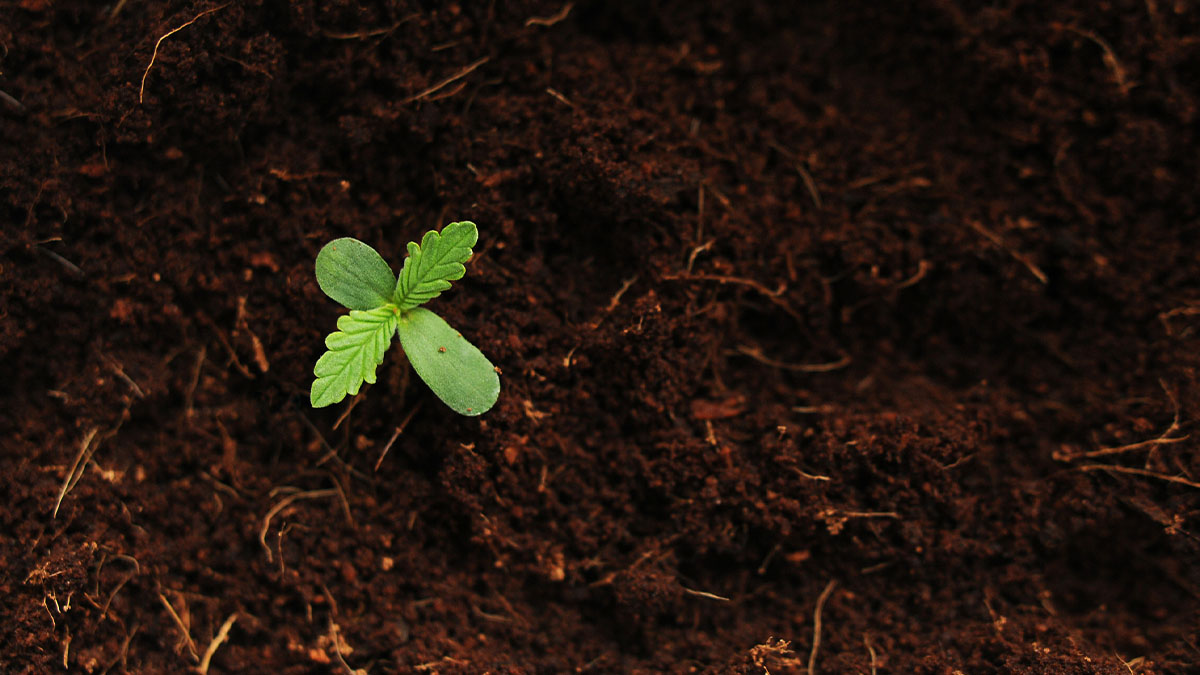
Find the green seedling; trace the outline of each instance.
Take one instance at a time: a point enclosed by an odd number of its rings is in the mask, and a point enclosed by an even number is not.
[[[488,411],[497,400],[500,387],[498,370],[479,350],[433,312],[419,306],[439,295],[465,274],[465,266],[479,237],[475,223],[465,221],[447,224],[441,232],[428,231],[419,245],[411,241],[398,279],[381,255],[368,245],[353,238],[340,238],[326,244],[316,257],[316,278],[321,289],[331,298],[351,311],[337,320],[338,330],[324,340],[328,350],[316,361],[310,399],[313,408],[328,406],[358,393],[363,382],[376,383],[376,370],[395,334],[415,371],[440,399],[460,415],[475,416]]]

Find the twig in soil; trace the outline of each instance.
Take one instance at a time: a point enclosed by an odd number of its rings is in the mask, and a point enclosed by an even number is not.
[[[102,671],[99,675],[106,675],[115,666],[119,663],[122,664],[122,668],[127,668],[127,657],[130,644],[133,638],[140,628],[140,624],[135,623],[125,636],[117,658]]]
[[[330,628],[331,638],[335,649],[335,653],[340,663],[348,675],[367,675],[366,669],[354,669],[347,663],[342,654],[340,648],[340,639],[336,622],[330,620]]]
[[[811,364],[792,364],[775,360],[764,355],[760,348],[747,345],[740,345],[735,349],[728,352],[742,354],[771,367],[800,372],[816,373],[821,372],[829,372],[846,367],[852,362],[852,358],[847,354],[837,361],[831,362]]]
[[[802,163],[797,162],[795,166],[800,176],[811,196],[817,209],[823,209],[823,204],[822,199],[818,189],[813,179]]]
[[[819,596],[817,600],[814,612],[814,632],[813,643],[808,662],[807,669],[808,675],[813,675],[815,671],[816,660],[820,644],[821,636],[822,620],[821,616],[823,607],[829,596],[832,592],[836,584],[836,580],[830,580]]]
[[[1053,161],[1056,181],[1061,194],[1079,213],[1089,224],[1094,225],[1096,221],[1096,216],[1077,196],[1068,184],[1061,167],[1063,162],[1066,157],[1066,153],[1073,143],[1075,139],[1068,139],[1061,144],[1056,151]]]
[[[851,518],[889,518],[898,519],[901,517],[899,513],[895,512],[871,512],[849,511],[838,511],[835,515]]]
[[[685,593],[699,597],[724,602],[730,602],[730,598],[721,596],[712,593],[691,589],[680,585],[680,589]]]
[[[220,628],[217,634],[208,646],[199,664],[197,669],[200,675],[207,675],[211,659],[221,645],[227,640],[229,632],[236,621],[238,616],[236,612],[229,616]]]
[[[462,91],[468,84],[466,81],[462,81],[454,86],[444,91],[434,95],[429,96],[426,100],[432,102],[452,97]]]
[[[572,359],[579,346],[578,344],[573,346],[562,360],[562,364],[564,368],[570,368],[572,364]]]
[[[971,453],[960,458],[949,464],[941,466],[942,470],[948,471],[957,467],[967,462],[974,458],[975,453]]]
[[[711,239],[706,242],[693,248],[689,255],[685,269],[689,276],[692,272],[695,260],[700,253],[711,249],[717,239]],[[701,228],[698,225],[698,230]],[[701,190],[701,196],[703,193]]]
[[[560,102],[574,109],[575,105],[567,97],[560,92],[550,87],[546,87],[545,92],[550,95]]]
[[[458,659],[448,656],[444,656],[438,660],[415,665],[413,667],[414,670],[421,671],[436,669],[437,667],[445,664],[449,664],[463,666],[469,665],[469,661]]]
[[[95,450],[92,446],[92,442],[99,430],[99,427],[92,427],[85,435],[79,452],[76,457],[59,492],[52,515],[52,520],[56,517],[62,502],[67,493],[75,486],[82,476],[87,463]]]
[[[15,112],[19,114],[25,114],[26,109],[20,101],[2,90],[0,90],[0,102],[2,102]]]
[[[269,363],[262,342],[250,327],[246,317],[247,296],[238,296],[237,301],[237,308],[233,336],[237,337],[240,331],[244,331],[249,334],[252,344],[254,360],[260,371],[265,374],[269,369]]]
[[[268,562],[274,562],[274,557],[266,541],[266,535],[269,530],[271,521],[276,515],[295,501],[309,499],[318,499],[339,496],[339,490],[329,488],[296,493],[286,496],[271,508],[263,519],[259,534],[260,545],[266,553]]]
[[[44,596],[41,604],[45,610],[51,622],[52,630],[57,630],[57,624],[53,614],[50,610],[46,601],[47,598]]]
[[[344,514],[351,529],[355,529],[356,525],[352,515],[350,506],[344,490],[335,476],[330,475],[330,478],[338,494],[343,510]]]
[[[782,547],[782,542],[777,542],[768,553],[756,571],[759,576],[764,575],[770,564],[775,556]]]
[[[324,437],[319,430],[303,413],[296,411],[296,415],[304,422],[317,438],[325,449],[327,454],[316,463],[319,466],[332,457],[337,457],[337,452]]]
[[[578,673],[586,672],[598,665],[608,657],[608,654],[601,654],[601,655],[581,666],[577,670]]]
[[[338,614],[338,604],[326,585],[322,581],[321,586],[324,595],[330,607],[331,618],[336,618]]]
[[[269,80],[274,80],[274,77],[272,73],[262,68],[248,63],[244,61],[225,54],[217,54],[217,57],[236,64],[248,71],[255,73],[267,78]]]
[[[34,221],[35,211],[36,207],[40,202],[45,189],[47,185],[53,182],[52,180],[47,180],[39,183],[37,191],[34,197],[29,204],[26,210],[26,216],[24,225],[27,230]],[[36,244],[46,243],[51,240],[44,240]]]
[[[628,572],[638,567],[649,559],[655,556],[663,557],[670,554],[662,552],[662,548],[670,545],[682,535],[676,534],[656,544],[651,548],[643,553],[631,564],[621,570],[614,571],[602,578],[590,583],[588,587],[597,587],[606,585],[612,582],[621,571]]]
[[[560,10],[560,11],[548,17],[531,17],[525,23],[526,28],[534,25],[547,26],[552,26],[564,20],[569,14],[573,7],[574,2],[566,2]]]
[[[1093,42],[1101,48],[1104,54],[1104,60],[1106,64],[1112,71],[1119,90],[1122,96],[1128,96],[1130,86],[1125,77],[1125,73],[1112,48],[1105,40],[1092,31],[1069,25],[1058,25],[1060,29],[1071,32]]]
[[[200,475],[213,484],[214,489],[219,490],[228,494],[236,500],[240,501],[242,500],[242,496],[235,488],[220,481],[207,472],[201,471]]]
[[[106,354],[101,353],[101,357],[107,362],[109,366],[120,379],[127,384],[138,398],[145,398],[145,394],[133,379],[127,375],[119,362]]]
[[[968,225],[977,232],[986,238],[997,247],[1007,252],[1016,260],[1022,263],[1041,284],[1048,284],[1048,277],[1029,257],[1010,246],[997,234],[986,228],[980,223],[973,221],[968,221]]]
[[[112,556],[114,560],[122,560],[126,562],[131,562],[134,566],[134,570],[121,579],[107,597],[101,609],[100,620],[103,620],[106,616],[111,603],[117,594],[129,580],[140,574],[140,564],[137,559],[127,555],[121,555]],[[99,589],[99,574],[103,566],[102,564],[96,571],[97,581],[97,593]]]
[[[286,567],[284,557],[282,551],[282,542],[287,533],[292,529],[292,523],[285,523],[276,534],[276,550],[278,554],[279,578],[282,579],[286,576]]]
[[[709,184],[705,185],[706,190],[712,193],[725,208],[730,211],[734,210],[732,203],[728,197],[720,190],[713,185]]]
[[[206,10],[198,14],[192,19],[176,28],[161,36],[156,43],[149,63],[143,74],[139,91],[139,104],[143,103],[145,84],[147,76],[155,62],[160,45],[167,38],[194,23],[205,15],[213,13],[227,7],[231,2],[217,7]]]
[[[789,467],[795,472],[802,477],[806,479],[820,481],[829,481],[832,479],[828,476],[811,474],[795,467]]]
[[[362,39],[381,35],[385,35],[392,32],[405,23],[419,17],[420,13],[413,13],[401,19],[389,27],[370,29],[349,33],[340,33],[321,28],[320,30],[323,36],[333,39],[346,40]]]
[[[624,281],[621,286],[612,297],[599,318],[589,324],[589,329],[594,330],[598,328],[606,317],[619,306],[620,301],[625,292],[637,281],[639,275],[635,275]]]
[[[1178,443],[1188,439],[1191,434],[1173,438],[1172,434],[1180,429],[1180,408],[1177,400],[1164,381],[1160,380],[1159,383],[1170,400],[1174,410],[1173,420],[1168,428],[1157,438],[1121,446],[1102,448],[1073,456],[1057,458],[1069,460],[1100,457],[1164,445]]]
[[[871,643],[868,635],[864,633],[863,640],[870,656],[870,669],[871,675],[877,675],[877,654]]]
[[[814,180],[797,154],[774,141],[769,141],[768,145],[778,151],[786,157],[794,162],[795,167],[811,197],[816,207],[819,209],[823,208],[823,202]]]
[[[346,409],[337,419],[331,428],[333,430],[337,430],[343,421],[345,421],[353,410],[365,397],[355,397]]]
[[[108,14],[105,20],[106,24],[107,23],[111,22],[119,13],[124,7],[127,3],[127,0],[118,0],[118,1],[111,11]]]
[[[410,421],[421,407],[423,402],[418,402],[401,421],[380,454],[374,466],[374,472],[378,470],[393,444],[406,427]]]
[[[181,632],[193,660],[199,659],[194,642],[187,627],[163,593],[159,592],[158,597]]]
[[[1200,489],[1200,482],[1195,482],[1187,479],[1137,468],[1117,465],[1091,464],[1078,466],[1077,469],[1083,471],[1103,471],[1115,473],[1122,473],[1142,476],[1179,484],[1198,489]]]
[[[496,592],[493,597],[503,606],[508,616],[519,625],[528,627],[531,623],[526,617],[519,612],[503,594]]]
[[[1158,318],[1162,323],[1165,331],[1168,336],[1174,336],[1175,332],[1171,325],[1169,320],[1174,317],[1179,315],[1188,316],[1200,315],[1200,307],[1192,304],[1175,308],[1159,314]]]
[[[895,290],[900,290],[914,285],[925,277],[932,265],[927,260],[921,259],[918,264],[918,270],[912,277],[898,284],[895,288]]]
[[[487,612],[481,609],[477,605],[472,605],[471,608],[473,614],[485,620],[500,623],[509,623],[513,622],[513,618],[506,616]]]
[[[470,64],[462,69],[457,73],[446,79],[426,89],[414,96],[408,98],[401,101],[401,104],[407,104],[425,98],[447,86],[468,75],[476,69],[490,60],[490,56],[485,56]]]
[[[1133,669],[1135,666],[1140,667],[1145,660],[1145,657],[1137,657],[1126,661],[1118,653],[1114,651],[1114,655],[1127,669],[1131,675],[1137,675]]]
[[[103,620],[107,615],[107,613],[112,601],[117,594],[130,579],[137,575],[136,571],[135,573],[131,573],[122,578],[110,593],[106,599],[104,604],[101,609],[100,619]]]
[[[788,152],[783,152],[793,160],[794,165],[813,201],[818,210],[823,208],[823,202],[820,193],[814,180],[806,168],[803,162],[792,153]],[[778,150],[783,151],[785,149],[776,144],[772,143],[770,144]]]
[[[36,249],[43,254],[61,265],[76,276],[85,276],[84,271],[79,267],[59,254],[47,248],[37,245]]]
[[[249,379],[254,379],[254,375],[245,365],[241,363],[231,342],[222,329],[210,318],[204,313],[197,314],[201,321],[210,327],[217,336],[219,341],[229,354],[232,363],[242,375]]]
[[[748,286],[768,298],[777,299],[786,291],[786,284],[781,284],[776,290],[771,290],[759,282],[745,278],[711,274],[691,274],[687,275],[673,274],[663,275],[662,279],[667,280],[696,281],[714,281],[723,284],[734,284]]]
[[[195,415],[194,404],[194,396],[206,356],[206,346],[201,345],[189,385],[185,395],[185,418],[190,419]]]
[[[683,281],[713,281],[723,284],[732,284],[746,286],[758,292],[780,308],[786,313],[799,321],[803,321],[803,317],[780,297],[787,291],[787,283],[781,283],[779,287],[773,291],[756,281],[745,278],[711,274],[688,274],[673,274],[663,275],[661,279],[670,281],[674,280]]]
[[[321,466],[333,459],[344,470],[358,478],[367,479],[367,476],[358,471],[348,464],[339,456],[338,451],[334,449],[324,437],[315,425],[300,411],[296,411],[296,415],[304,422],[317,438],[325,449],[326,453],[314,465]]]
[[[255,363],[259,368],[262,373],[266,373],[269,369],[269,362],[266,356],[265,349],[259,337],[251,330],[247,326],[247,331],[250,335],[254,352]]]

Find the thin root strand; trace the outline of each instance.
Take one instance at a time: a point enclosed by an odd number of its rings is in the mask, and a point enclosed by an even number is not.
[[[836,580],[830,580],[819,596],[816,603],[814,614],[813,643],[808,662],[807,669],[808,675],[814,675],[816,665],[816,661],[821,639],[822,619],[822,613],[823,607],[836,585]]]
[[[215,12],[227,7],[231,2],[217,7],[206,10],[197,14],[194,18],[163,35],[158,39],[153,50],[152,57],[143,74],[139,91],[139,97],[138,101],[140,105],[144,100],[145,83],[149,73],[156,60],[159,48],[165,39],[185,28],[191,25],[204,16]]]

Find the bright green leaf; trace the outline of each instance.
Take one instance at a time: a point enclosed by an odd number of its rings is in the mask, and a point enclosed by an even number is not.
[[[379,307],[389,302],[396,280],[391,269],[378,252],[368,245],[353,238],[339,238],[328,243],[320,251],[316,260],[316,275],[320,288],[335,301],[352,310],[367,310]]]
[[[416,372],[442,401],[459,414],[470,416],[482,414],[492,407],[498,398],[500,387],[499,376],[493,364],[475,347],[437,315],[423,308],[415,308],[403,314],[399,319],[397,329],[405,354]]]
[[[419,306],[451,287],[450,281],[461,279],[465,273],[465,263],[472,254],[472,248],[478,240],[478,232],[474,223],[467,221],[446,224],[441,233],[428,231],[419,246],[414,241],[408,244],[408,254],[396,283],[392,301],[403,311]]]
[[[341,401],[347,394],[356,395],[364,381],[371,384],[376,381],[376,368],[380,364],[396,330],[398,319],[395,306],[388,305],[364,311],[353,310],[347,315],[341,316],[337,323],[339,331],[326,336],[326,345],[329,351],[322,355],[315,365],[313,373],[316,377],[310,392],[310,401],[313,408],[323,407]]]

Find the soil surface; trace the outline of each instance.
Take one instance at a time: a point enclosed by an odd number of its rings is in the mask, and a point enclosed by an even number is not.
[[[0,495],[0,671],[15,673],[437,673],[694,672],[727,673],[1184,673],[1200,668],[1200,145],[1200,8],[1181,0],[710,2],[114,2],[0,1]],[[373,387],[333,408],[310,409],[311,369],[341,310],[317,288],[312,261],[328,239],[354,235],[397,264],[408,241],[456,219],[476,221],[482,235],[465,279],[430,305],[503,369],[501,400],[486,416],[463,419],[438,402],[393,347]]]

